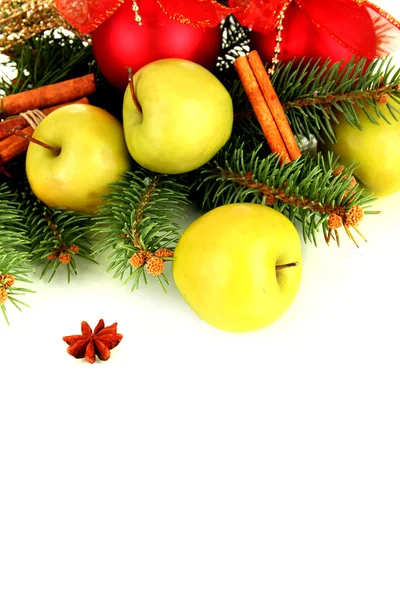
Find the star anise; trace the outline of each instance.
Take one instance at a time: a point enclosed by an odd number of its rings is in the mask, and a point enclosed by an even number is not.
[[[66,336],[62,338],[68,345],[67,352],[75,358],[83,358],[88,362],[92,364],[96,361],[96,356],[103,361],[110,359],[110,350],[116,347],[122,339],[123,335],[117,333],[117,322],[105,328],[104,320],[101,318],[93,331],[86,321],[82,321],[81,326],[82,335],[76,335]]]

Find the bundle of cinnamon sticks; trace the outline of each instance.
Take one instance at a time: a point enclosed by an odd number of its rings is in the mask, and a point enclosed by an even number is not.
[[[34,128],[28,124],[28,118],[23,114],[39,109],[46,116],[58,108],[73,103],[80,103],[89,104],[88,97],[96,91],[96,83],[94,74],[89,74],[84,76],[71,79],[3,97],[0,97],[0,166],[4,165],[26,152],[30,140],[17,134],[23,134],[29,138],[33,135]]]
[[[238,75],[271,150],[280,156],[283,164],[293,161],[302,156],[281,104],[257,51],[253,50],[248,55],[240,56],[234,63]]]

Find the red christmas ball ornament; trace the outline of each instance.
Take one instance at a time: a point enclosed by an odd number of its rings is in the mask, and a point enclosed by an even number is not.
[[[121,92],[125,90],[128,83],[128,66],[134,73],[148,63],[165,58],[180,58],[193,61],[210,70],[214,68],[221,50],[222,36],[220,27],[205,27],[193,26],[168,17],[155,0],[140,0],[136,3],[131,0],[126,0],[117,10],[92,32],[92,49],[99,68],[106,79]]]
[[[354,19],[350,21],[343,18],[341,30],[344,39],[349,40],[348,44],[342,43],[332,34],[316,23],[308,11],[302,8],[293,0],[283,13],[283,17],[272,31],[266,34],[253,30],[250,34],[250,44],[252,49],[256,49],[264,63],[273,64],[275,55],[276,61],[285,63],[294,60],[297,64],[303,56],[306,63],[310,60],[314,64],[318,59],[321,65],[329,58],[331,62],[344,61],[343,65],[347,64],[351,59],[358,56],[367,58],[367,63],[377,55],[377,37],[373,21],[366,8],[359,7],[358,10],[362,11],[362,19]],[[326,5],[326,11],[329,15],[329,1]],[[353,44],[355,39],[357,40],[357,52]]]

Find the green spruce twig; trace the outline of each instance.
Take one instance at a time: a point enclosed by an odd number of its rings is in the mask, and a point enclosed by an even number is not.
[[[94,61],[91,45],[81,39],[66,32],[62,33],[56,30],[52,30],[30,39],[24,43],[13,48],[13,58],[7,63],[8,71],[12,68],[15,72],[15,78],[10,78],[5,69],[0,70],[0,87],[5,95],[8,95],[49,84],[76,77],[92,72],[97,72],[97,67]]]
[[[8,325],[7,305],[11,304],[20,310],[24,306],[29,306],[17,297],[27,293],[32,293],[31,289],[18,286],[18,282],[32,283],[29,275],[34,272],[30,263],[28,231],[20,205],[18,194],[8,183],[0,183],[0,309]]]
[[[137,288],[141,279],[147,284],[146,273],[156,275],[163,288],[169,281],[163,272],[151,271],[149,259],[153,260],[154,256],[168,260],[180,236],[179,221],[186,216],[189,188],[184,177],[161,175],[139,168],[135,171],[127,172],[120,181],[110,186],[112,191],[106,195],[94,218],[93,231],[96,237],[93,256],[99,256],[107,252],[108,272],[114,272],[114,277],[132,283],[132,290]]]
[[[19,287],[18,282],[31,284],[30,274],[34,271],[29,264],[29,257],[20,253],[17,254],[11,251],[6,251],[4,247],[0,246],[0,309],[8,325],[10,324],[7,314],[7,304],[11,304],[20,311],[23,306],[28,307],[30,306],[18,298],[20,296],[29,293],[33,293],[32,289],[23,287]]]
[[[375,60],[368,64],[365,58],[356,63],[352,61],[344,66],[340,63],[317,65],[306,69],[306,73],[299,68],[289,74],[291,69],[286,66],[274,75],[273,84],[287,114],[290,123],[295,134],[309,136],[314,134],[317,139],[337,141],[332,124],[337,122],[337,116],[341,113],[347,122],[353,126],[360,127],[360,121],[355,109],[360,107],[373,123],[377,124],[381,118],[389,122],[380,108],[384,103],[394,118],[398,120],[400,113],[399,106],[400,102],[400,68],[396,67],[391,56]],[[371,113],[368,107],[374,107],[375,118]],[[284,87],[290,85],[290,91]]]
[[[342,225],[355,244],[355,239],[351,232],[352,227],[361,235],[358,229],[358,225],[364,214],[375,213],[371,208],[375,198],[358,184],[352,174],[355,167],[353,163],[344,169],[330,153],[325,159],[320,153],[315,157],[306,155],[281,167],[280,158],[275,153],[265,156],[262,144],[251,152],[245,151],[245,145],[237,139],[226,147],[206,166],[199,171],[197,179],[192,184],[197,191],[202,190],[202,209],[210,210],[218,205],[239,202],[250,202],[268,205],[286,215],[292,222],[301,224],[304,240],[317,244],[317,232],[322,231],[327,242],[333,237],[339,242],[337,231]]]
[[[380,118],[388,119],[380,108],[384,103],[396,121],[400,114],[400,69],[393,63],[393,57],[389,56],[368,62],[364,58],[357,62],[351,61],[346,65],[341,62],[332,63],[328,60],[323,63],[302,60],[296,65],[294,61],[279,65],[270,79],[284,109],[294,134],[298,138],[336,141],[333,124],[338,122],[338,114],[342,113],[347,122],[356,127],[360,127],[360,122],[356,110],[357,106],[363,110],[372,122],[378,123]],[[231,85],[230,91],[234,100],[235,110],[235,126],[240,134],[249,129],[255,140],[260,140],[262,136],[247,97],[240,83],[236,80]],[[368,107],[373,107],[376,116],[372,115]]]
[[[3,247],[17,251],[21,250],[25,253],[29,248],[29,243],[28,228],[24,218],[24,214],[21,208],[21,203],[17,189],[13,188],[10,181],[0,183],[0,243]]]
[[[30,247],[30,255],[33,263],[45,262],[39,278],[43,278],[50,271],[49,281],[51,281],[60,266],[65,266],[69,283],[72,274],[77,275],[76,255],[83,259],[94,262],[91,253],[90,235],[91,219],[89,215],[70,210],[53,209],[46,206],[31,193],[27,193],[25,197],[24,208],[25,221],[29,231]]]

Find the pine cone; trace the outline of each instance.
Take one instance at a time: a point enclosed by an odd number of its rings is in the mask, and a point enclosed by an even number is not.
[[[147,253],[144,251],[139,251],[131,256],[130,261],[130,265],[135,268],[142,266],[146,261]]]
[[[7,301],[8,297],[8,292],[4,287],[0,287],[0,306],[4,304]]]
[[[173,257],[173,251],[170,250],[166,248],[161,248],[157,250],[156,250],[154,254],[155,256],[162,257]]]
[[[351,227],[358,226],[362,219],[363,219],[364,213],[362,207],[358,205],[354,205],[345,216],[344,221],[346,225],[347,226]]]
[[[329,218],[328,223],[329,228],[332,229],[336,229],[340,228],[343,224],[343,221],[341,216],[335,213],[332,213]]]
[[[2,286],[4,288],[10,287],[15,284],[15,279],[13,275],[9,274],[2,274],[0,277],[0,286]]]
[[[146,270],[149,274],[153,276],[157,276],[161,274],[164,270],[164,261],[161,257],[153,255],[152,255],[147,259],[146,264]]]
[[[59,262],[63,264],[68,264],[71,260],[71,256],[69,252],[61,252],[58,257]]]

